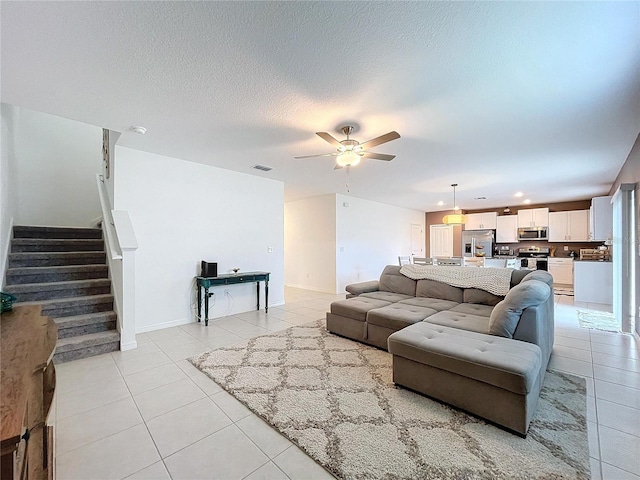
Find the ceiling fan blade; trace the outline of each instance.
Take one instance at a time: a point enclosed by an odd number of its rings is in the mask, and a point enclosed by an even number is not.
[[[390,161],[394,159],[396,155],[391,155],[378,153],[370,152],[364,152],[363,157],[381,160]]]
[[[328,133],[326,132],[317,132],[315,133],[329,143],[337,148],[340,148],[344,146],[336,139]]]
[[[336,156],[339,154],[337,153],[331,153],[329,154],[317,154],[301,156],[294,156],[294,159],[299,159],[308,158],[319,157]]]
[[[343,167],[337,164],[334,166],[334,170],[342,169]]]
[[[400,138],[400,136],[395,130],[384,135],[375,138],[361,144],[359,146],[364,150]]]

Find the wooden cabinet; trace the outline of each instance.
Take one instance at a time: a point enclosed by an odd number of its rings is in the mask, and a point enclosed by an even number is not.
[[[497,216],[496,243],[517,243],[518,241],[517,233],[518,223],[518,217],[514,215]]]
[[[569,258],[556,258],[552,257],[548,259],[548,269],[550,274],[552,275],[554,284],[573,285],[573,259]]]
[[[496,222],[497,216],[497,212],[485,212],[481,213],[470,214],[466,215],[467,219],[465,226],[465,230],[493,229],[497,229]]]
[[[589,241],[589,210],[575,210],[577,211],[555,212],[549,213],[549,242],[584,242]]]
[[[535,208],[533,209],[524,209],[518,210],[518,227],[545,227],[549,225],[549,208]]]
[[[611,202],[612,196],[593,197],[590,212],[591,216],[590,221],[590,225],[591,241],[604,241],[612,239],[613,223],[613,208]]]
[[[470,267],[484,267],[485,258],[483,257],[463,257],[463,266]]]
[[[40,314],[40,305],[18,306],[13,311],[0,315],[0,328],[2,332],[0,339],[0,361],[2,365],[2,371],[0,387],[0,437],[1,441],[0,478],[9,480],[20,479],[40,480],[53,477],[53,427],[47,426],[47,417],[52,403],[55,384],[55,369],[51,360],[57,339],[57,326],[53,320]]]

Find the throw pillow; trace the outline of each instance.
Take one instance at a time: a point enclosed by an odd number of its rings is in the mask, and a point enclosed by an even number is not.
[[[524,281],[512,288],[501,302],[496,305],[491,313],[489,325],[489,333],[493,335],[512,338],[521,316],[523,310],[528,307],[540,304],[548,299],[551,292],[550,287],[544,282],[537,280],[530,280],[525,282]]]

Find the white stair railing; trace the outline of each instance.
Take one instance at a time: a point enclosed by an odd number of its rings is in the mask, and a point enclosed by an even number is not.
[[[137,348],[135,333],[135,252],[138,246],[135,234],[128,212],[110,209],[110,204],[107,190],[104,183],[103,175],[96,175],[98,190],[102,211],[102,227],[105,239],[110,277],[114,294],[114,308],[118,317],[118,329],[120,333],[120,347],[123,351]]]

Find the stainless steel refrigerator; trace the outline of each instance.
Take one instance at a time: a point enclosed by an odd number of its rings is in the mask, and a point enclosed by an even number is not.
[[[462,232],[462,253],[464,257],[482,257],[491,258],[493,254],[494,243],[495,239],[494,230],[467,230]]]

